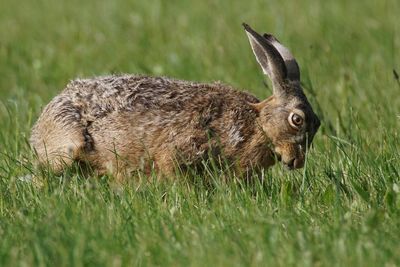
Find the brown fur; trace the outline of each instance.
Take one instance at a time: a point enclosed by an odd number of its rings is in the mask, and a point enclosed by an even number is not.
[[[238,171],[242,171],[269,167],[275,163],[275,152],[279,153],[284,161],[294,157],[301,162],[293,167],[301,167],[304,160],[305,149],[299,149],[299,145],[306,146],[305,141],[290,126],[287,121],[287,116],[292,109],[301,107],[310,119],[307,129],[303,129],[302,136],[306,133],[312,138],[317,130],[319,122],[302,92],[296,91],[283,97],[275,95],[261,102],[254,96],[220,83],[207,84],[184,81],[166,78],[129,75],[119,75],[71,81],[67,87],[46,106],[32,130],[31,143],[38,156],[39,164],[49,164],[57,173],[75,161],[86,161],[100,174],[111,173],[119,177],[124,177],[137,170],[148,172],[153,169],[170,176],[177,167],[187,166],[192,167],[201,166],[202,162],[210,157],[214,158],[223,157]],[[300,87],[299,83],[289,87]]]

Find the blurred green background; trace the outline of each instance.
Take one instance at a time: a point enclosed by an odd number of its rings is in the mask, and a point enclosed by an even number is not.
[[[34,265],[81,266],[85,265],[224,266],[264,265],[281,266],[349,266],[400,266],[400,176],[399,130],[400,116],[400,84],[394,73],[400,73],[400,4],[399,0],[337,1],[300,0],[296,1],[211,1],[156,0],[138,1],[119,0],[109,1],[52,1],[48,0],[26,1],[1,0],[0,8],[0,266]],[[17,177],[32,172],[32,157],[27,144],[30,128],[46,103],[60,91],[71,79],[116,73],[135,73],[169,76],[181,79],[209,82],[219,80],[265,99],[271,92],[252,54],[241,22],[246,22],[258,31],[272,33],[293,52],[302,69],[302,80],[306,93],[323,122],[305,170],[288,172],[277,166],[265,173],[264,182],[256,188],[218,182],[218,173],[209,174],[216,185],[212,189],[184,181],[161,184],[130,185],[116,191],[104,180],[86,179],[72,173],[65,174],[69,179],[61,180],[50,175],[42,188],[19,181]]]

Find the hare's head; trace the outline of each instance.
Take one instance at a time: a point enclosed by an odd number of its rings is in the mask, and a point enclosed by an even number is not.
[[[276,38],[269,34],[260,35],[252,29],[247,24],[243,24],[255,56],[263,71],[272,81],[273,89],[273,95],[260,103],[254,104],[255,108],[259,111],[259,122],[260,126],[271,142],[277,155],[289,169],[300,168],[304,166],[305,156],[306,151],[310,145],[320,125],[320,121],[314,112],[303,91],[300,82],[300,72],[298,64],[288,49],[281,44]]]

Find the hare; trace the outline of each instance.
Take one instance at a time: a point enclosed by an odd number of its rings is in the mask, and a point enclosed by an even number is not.
[[[119,177],[125,177],[138,170],[146,172],[154,170],[162,174],[172,176],[176,168],[199,166],[210,157],[217,158],[222,157],[239,173],[250,170],[258,170],[272,166],[279,159],[290,169],[302,168],[305,161],[305,154],[320,125],[320,121],[314,112],[301,87],[299,66],[289,50],[270,34],[259,35],[248,24],[243,24],[246,33],[255,56],[264,73],[271,79],[273,87],[273,95],[262,101],[252,95],[218,82],[210,84],[184,81],[161,77],[153,77],[133,75],[115,75],[90,79],[78,79],[73,81],[46,106],[32,130],[30,141],[32,148],[36,151],[39,164],[48,165],[56,172],[60,172],[75,161],[88,163],[98,174],[110,173]]]

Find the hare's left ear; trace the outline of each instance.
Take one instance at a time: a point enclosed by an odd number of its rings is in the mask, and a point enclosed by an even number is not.
[[[266,39],[276,48],[283,59],[284,60],[287,71],[287,78],[292,81],[300,81],[300,70],[296,60],[289,50],[278,41],[273,35],[265,33],[263,36]]]
[[[285,80],[287,77],[287,69],[284,60],[277,49],[265,38],[256,32],[247,24],[243,23],[244,28],[246,32],[254,54],[256,58],[264,73],[271,79],[273,86],[274,94],[279,94],[283,87]]]

